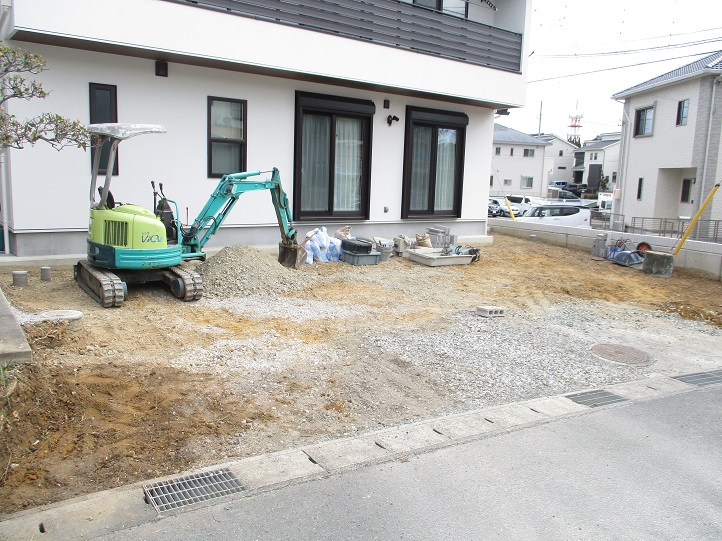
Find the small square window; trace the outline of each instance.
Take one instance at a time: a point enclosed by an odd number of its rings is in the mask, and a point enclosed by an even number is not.
[[[501,156],[501,147],[496,147],[495,150],[495,155],[499,156],[500,154]]]
[[[521,188],[531,189],[533,186],[533,177],[523,176],[521,178]]]
[[[524,149],[524,157],[534,157],[535,153],[535,149]]]
[[[506,186],[510,186],[512,184],[512,180],[510,179],[504,179],[503,184]]]

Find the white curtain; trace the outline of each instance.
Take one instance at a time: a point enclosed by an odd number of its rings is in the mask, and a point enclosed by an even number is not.
[[[431,148],[433,132],[433,128],[414,126],[413,131],[412,167],[411,176],[410,205],[410,211],[428,211],[428,205],[430,178]]]
[[[302,211],[315,211],[328,212],[330,165],[330,149],[331,117],[319,115],[305,114],[303,118],[301,177]]]
[[[361,185],[363,144],[362,137],[363,123],[362,119],[337,117],[336,123],[334,194],[334,211],[355,211],[360,210],[361,200]]]
[[[457,130],[453,129],[445,129],[439,128],[438,133],[436,175],[436,179],[434,199],[434,208],[435,212],[444,211],[452,211],[454,207],[454,192],[456,172]]]

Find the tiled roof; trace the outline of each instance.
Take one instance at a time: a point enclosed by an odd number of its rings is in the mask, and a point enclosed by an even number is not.
[[[499,124],[494,124],[494,130],[493,143],[522,144],[540,146],[548,146],[552,144],[545,141]]]
[[[722,51],[718,51],[701,59],[664,74],[639,84],[617,93],[612,96],[613,99],[617,99],[622,98],[645,91],[650,89],[677,81],[686,79],[702,75],[706,73],[722,73]]]
[[[602,149],[606,148],[615,144],[619,144],[621,139],[616,139],[614,140],[607,140],[593,141],[585,142],[583,146],[578,150],[583,151]]]

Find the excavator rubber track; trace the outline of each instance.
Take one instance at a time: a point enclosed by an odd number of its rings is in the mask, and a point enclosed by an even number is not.
[[[203,296],[204,288],[201,275],[193,271],[176,266],[165,270],[163,280],[166,284],[170,286],[175,297],[187,302],[199,300]]]
[[[126,289],[120,277],[111,272],[95,267],[84,261],[79,261],[74,269],[75,278],[80,287],[94,299],[98,303],[105,308],[121,306],[126,296]]]

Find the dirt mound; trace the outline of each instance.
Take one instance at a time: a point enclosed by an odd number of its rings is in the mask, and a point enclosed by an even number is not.
[[[264,294],[275,294],[304,288],[310,284],[310,276],[284,267],[279,263],[273,254],[245,245],[235,245],[224,248],[201,265],[198,270],[203,276],[205,291],[205,295],[211,297],[234,297]]]

